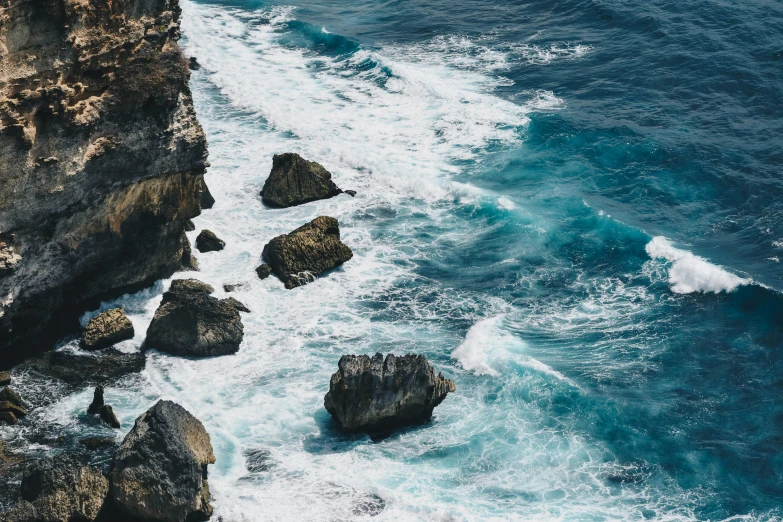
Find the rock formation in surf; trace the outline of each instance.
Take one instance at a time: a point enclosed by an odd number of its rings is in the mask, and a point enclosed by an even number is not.
[[[352,431],[381,431],[401,426],[420,424],[429,421],[434,409],[444,400],[447,394],[456,390],[455,382],[437,374],[424,356],[411,354],[403,356],[387,355],[385,359],[382,354],[376,353],[372,358],[366,355],[346,355],[340,358],[337,372],[332,375],[329,390],[324,399],[324,407],[344,429]]]
[[[263,203],[273,207],[290,207],[318,200],[331,198],[344,192],[331,179],[331,173],[318,163],[306,160],[294,152],[273,156],[273,166],[261,192]],[[354,195],[355,191],[345,191]]]
[[[208,197],[203,177],[207,163],[206,138],[196,118],[188,85],[189,67],[178,46],[180,9],[176,1],[87,2],[79,0],[6,0],[0,13],[0,357],[22,357],[49,344],[42,342],[42,334],[56,334],[55,326],[75,328],[77,315],[98,299],[117,295],[170,274],[181,266],[183,255],[183,234],[186,221],[200,213],[200,201]]]
[[[205,520],[211,516],[210,493],[207,478],[207,466],[214,463],[215,459],[209,435],[200,421],[178,404],[161,400],[138,418],[115,455],[110,474],[109,498],[119,511],[135,519],[174,522]]]
[[[199,234],[196,239],[195,245],[198,250],[203,253],[223,250],[225,246],[225,242],[220,239],[211,231],[207,229],[203,229]]]
[[[338,221],[333,217],[321,216],[289,233],[275,237],[263,248],[262,258],[285,284],[286,288],[291,289],[314,281],[315,277],[326,271],[341,265],[352,258],[353,254],[350,248],[341,241]],[[259,266],[258,273],[262,275]]]
[[[120,423],[115,414],[112,407],[104,403],[104,388],[101,384],[95,388],[93,400],[89,406],[87,411],[89,414],[98,415],[100,419],[113,428],[117,429],[121,427]]]
[[[126,315],[123,308],[115,308],[103,312],[94,317],[86,326],[81,339],[81,345],[84,349],[91,350],[95,350],[107,347],[115,344],[121,341],[133,338],[134,334],[134,329],[132,324]]]
[[[147,332],[145,347],[155,349],[177,355],[203,357],[232,354],[238,351],[244,332],[244,328],[235,301],[227,299],[220,300],[210,295],[215,289],[199,280],[175,280],[168,291],[164,293],[161,305],[156,311]]]

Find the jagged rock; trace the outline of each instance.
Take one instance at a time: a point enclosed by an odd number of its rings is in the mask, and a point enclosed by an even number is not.
[[[99,384],[94,391],[94,396],[92,401],[88,408],[87,412],[94,415],[99,414],[101,410],[104,406],[104,387]]]
[[[107,424],[113,428],[118,429],[122,426],[113,411],[113,408],[109,405],[105,405],[99,409],[99,414],[100,418]]]
[[[132,324],[126,315],[122,307],[105,311],[94,317],[87,325],[82,335],[81,345],[84,349],[91,350],[95,350],[107,347],[122,341],[133,338],[134,334],[134,329]]]
[[[344,193],[352,197],[355,197],[357,193],[355,190],[345,190]]]
[[[256,272],[259,278],[263,280],[270,276],[273,272],[272,267],[265,263],[256,268]]]
[[[186,234],[183,233],[182,240],[183,251],[182,256],[181,265],[178,271],[199,271],[199,266],[197,258],[192,254],[192,249],[189,241]]]
[[[10,372],[9,372],[4,371],[0,372],[0,385],[6,386],[5,385],[11,384],[12,380],[12,378]]]
[[[203,253],[223,250],[225,246],[225,242],[221,240],[210,230],[204,229],[199,234],[196,239],[196,248]]]
[[[205,181],[202,181],[200,191],[200,205],[201,209],[210,209],[214,207],[215,200],[210,191]]]
[[[273,271],[285,284],[286,288],[291,289],[314,281],[316,276],[340,265],[351,259],[353,255],[351,249],[340,241],[339,223],[334,217],[322,216],[288,234],[283,234],[272,239],[263,249],[262,257],[271,267]]]
[[[140,519],[167,522],[206,520],[211,516],[210,495],[207,480],[207,466],[214,463],[215,459],[209,436],[201,422],[176,403],[161,400],[138,418],[116,453],[110,474],[110,499],[124,514]]]
[[[2,400],[0,403],[0,412],[9,412],[13,414],[16,418],[20,418],[26,416],[27,412],[24,408],[10,401],[6,400]]]
[[[14,390],[6,386],[0,392],[0,401],[7,401],[20,407],[24,406],[21,396]]]
[[[18,518],[18,520],[25,520],[51,522],[94,521],[102,509],[109,488],[108,481],[99,470],[82,464],[68,456],[63,455],[56,457],[36,461],[26,470],[22,479],[21,490],[22,499],[30,504],[14,508],[34,513],[35,517],[31,519]]]
[[[200,70],[201,66],[198,62],[196,57],[189,57],[189,66],[190,70]]]
[[[116,444],[116,439],[112,437],[85,437],[87,438],[79,439],[79,443],[89,450],[94,451],[103,448],[112,446]]]
[[[171,292],[193,292],[210,294],[214,292],[214,288],[208,284],[195,279],[180,279],[172,281],[169,290]]]
[[[247,283],[231,283],[229,284],[225,284],[224,283],[223,288],[225,292],[233,292],[241,289],[245,287]]]
[[[173,282],[169,291],[164,293],[162,302],[157,310],[147,331],[145,348],[152,348],[177,355],[204,357],[231,354],[237,351],[242,340],[244,328],[236,306],[227,300],[219,300],[208,293],[213,291],[212,287],[195,280],[178,280]]]
[[[245,305],[243,303],[232,297],[229,297],[224,300],[225,302],[230,304],[236,308],[239,311],[247,313],[250,313],[250,309]]]
[[[189,219],[185,223],[184,230],[187,232],[196,230],[195,229],[195,225],[193,221]]]
[[[318,163],[309,161],[294,153],[287,153],[273,156],[273,166],[261,192],[262,199],[265,204],[275,207],[289,207],[336,196],[343,192],[331,179],[331,173]]]
[[[330,388],[324,399],[324,405],[327,410],[344,429],[352,431],[377,431],[402,426],[424,423],[430,419],[434,408],[444,400],[447,394],[456,390],[454,382],[436,373],[424,356],[411,354],[400,357],[390,354],[384,359],[383,354],[377,353],[371,358],[366,355],[344,355],[338,363],[339,370],[331,377]]]
[[[9,237],[13,234],[20,259],[14,269],[0,273],[0,360],[23,359],[62,334],[60,325],[72,325],[88,303],[120,295],[171,275],[181,267],[185,221],[200,214],[201,187],[207,163],[206,139],[195,114],[188,84],[189,67],[178,45],[181,8],[176,1],[83,2],[79,0],[5,0],[0,10],[0,179],[0,232]],[[3,264],[9,265],[8,241],[3,240]]]
[[[0,411],[0,423],[11,425],[15,425],[18,421],[17,417],[13,413],[9,411]]]

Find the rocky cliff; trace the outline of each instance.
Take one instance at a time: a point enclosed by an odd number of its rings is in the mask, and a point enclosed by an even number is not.
[[[180,8],[175,0],[0,0],[0,362],[38,348],[46,348],[43,334],[56,332],[92,301],[121,293],[169,274],[178,269],[190,250],[183,248],[185,222],[200,213],[199,202],[207,160],[206,138],[196,118],[188,86],[189,69],[178,45]]]

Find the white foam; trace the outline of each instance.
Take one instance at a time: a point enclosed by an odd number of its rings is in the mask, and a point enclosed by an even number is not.
[[[740,286],[754,283],[751,279],[742,278],[729,272],[690,252],[674,247],[669,240],[661,236],[656,236],[646,246],[647,253],[653,258],[663,258],[671,263],[668,272],[668,278],[672,291],[683,294],[696,292],[709,293],[731,292]]]

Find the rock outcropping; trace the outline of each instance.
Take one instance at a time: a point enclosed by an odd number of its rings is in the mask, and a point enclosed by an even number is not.
[[[56,332],[54,326],[76,328],[76,316],[97,299],[119,294],[173,273],[182,263],[185,222],[200,213],[200,201],[206,192],[202,177],[208,164],[205,136],[196,118],[188,86],[189,68],[178,46],[180,9],[176,0],[155,1],[89,2],[78,0],[5,0],[0,11],[0,357],[23,357],[42,343],[42,332]]]
[[[238,350],[244,334],[244,328],[234,300],[220,300],[208,294],[214,291],[211,286],[196,280],[178,280],[173,282],[169,290],[164,293],[161,305],[157,309],[147,332],[145,347],[155,349],[177,355],[203,357],[233,354]]]
[[[123,308],[115,308],[103,312],[94,317],[86,326],[81,339],[81,345],[84,349],[91,350],[95,350],[107,347],[115,344],[121,341],[133,338],[134,334],[134,329],[132,324],[126,315]]]
[[[286,288],[291,289],[314,281],[317,275],[341,265],[352,258],[353,254],[350,248],[341,241],[338,221],[333,217],[322,216],[288,234],[283,234],[272,239],[263,249],[262,258],[271,267],[273,272],[284,282]],[[262,275],[260,266],[257,270],[260,278]]]
[[[210,495],[207,479],[207,465],[216,462],[209,435],[200,421],[179,405],[169,401],[160,401],[137,419],[133,429],[129,432],[116,454],[109,477],[110,483],[109,497],[115,506],[126,515],[142,520],[174,522],[205,520],[211,516]]]
[[[331,173],[318,163],[306,160],[294,152],[274,156],[272,169],[261,192],[263,203],[273,207],[289,207],[336,196],[344,192],[331,180]]]
[[[429,421],[433,411],[445,398],[447,394],[456,390],[455,382],[437,374],[424,356],[411,354],[399,357],[390,354],[384,359],[383,354],[377,353],[371,358],[366,355],[344,355],[338,363],[339,370],[331,377],[330,388],[324,399],[324,405],[327,410],[344,429],[352,431],[382,431],[401,426],[420,424]]]

